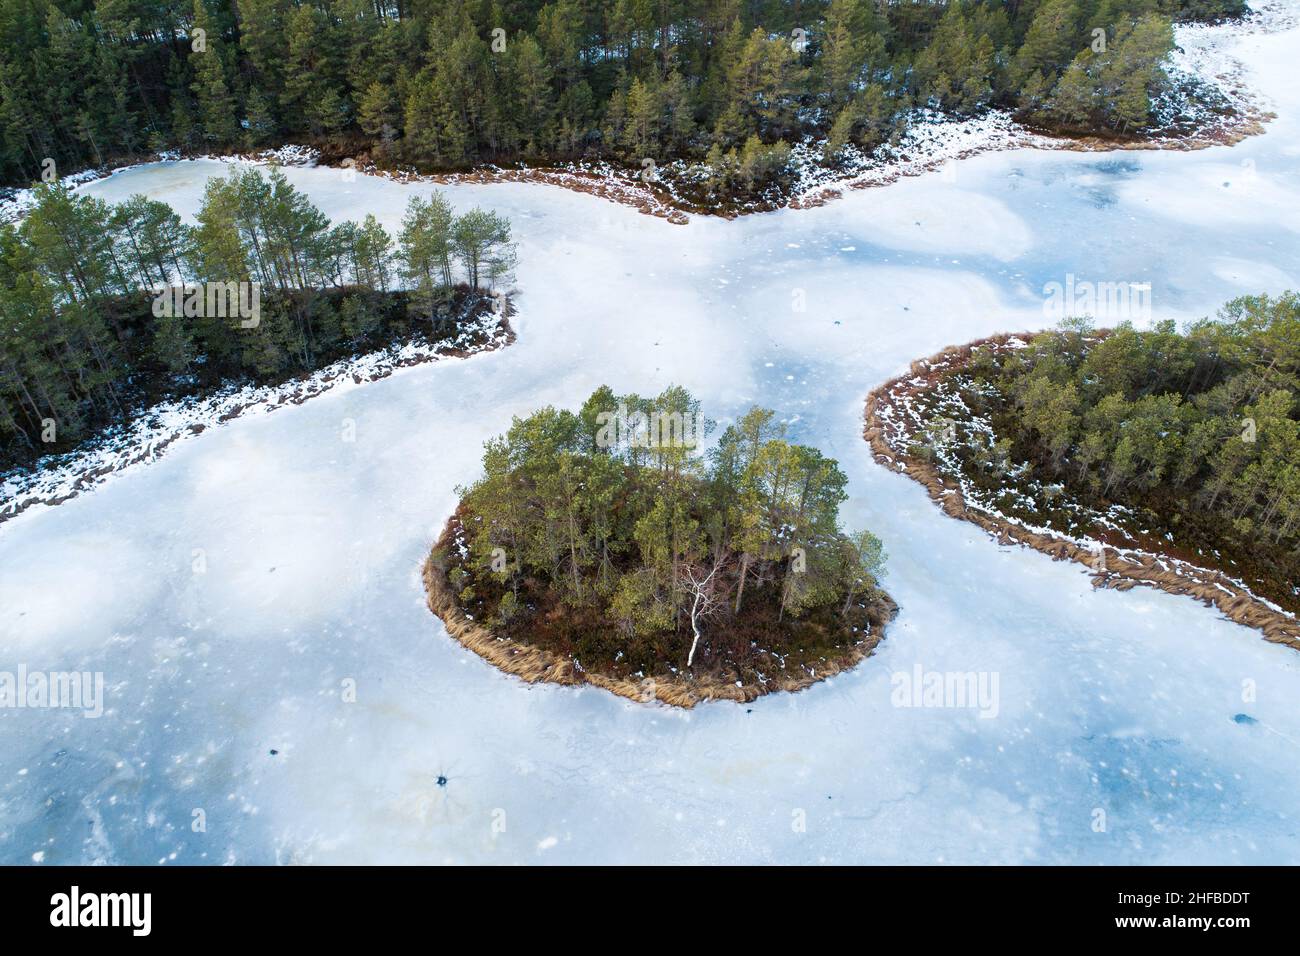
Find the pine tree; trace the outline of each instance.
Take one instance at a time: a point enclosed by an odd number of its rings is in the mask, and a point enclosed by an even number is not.
[[[190,372],[196,357],[195,338],[192,326],[192,320],[183,316],[164,315],[157,320],[151,350],[156,360],[175,377]]]
[[[276,133],[276,125],[270,105],[259,89],[255,86],[248,95],[246,106],[247,116],[246,143],[251,148],[263,146],[272,141]]]
[[[395,128],[396,120],[396,112],[392,92],[382,83],[374,82],[367,87],[358,107],[358,124],[365,133],[377,138],[381,137],[386,128]]]
[[[543,55],[541,47],[531,35],[525,33],[513,41],[509,48],[511,58],[509,72],[514,104],[513,122],[518,142],[526,153],[533,154],[550,147],[553,140],[551,126],[555,99],[551,83],[552,72]]]
[[[437,323],[439,306],[446,302],[451,295],[453,242],[452,238],[453,214],[451,207],[439,193],[433,193],[427,201],[415,195],[408,203],[399,238],[400,253],[408,281],[414,286],[414,297],[427,313],[431,323]]]
[[[1019,86],[1035,71],[1054,80],[1085,46],[1080,30],[1081,16],[1078,0],[1045,0],[1034,15],[1024,42],[1016,54],[1012,70],[1012,85]]]
[[[657,155],[659,151],[660,139],[659,123],[661,111],[656,89],[638,79],[634,79],[627,94],[626,107],[627,117],[621,140],[628,156],[635,158]]]
[[[194,73],[192,88],[196,98],[199,123],[204,141],[211,147],[224,147],[236,142],[238,126],[235,114],[235,105],[226,81],[225,67],[222,57],[222,41],[216,36],[212,21],[204,5],[204,0],[194,0],[194,31],[204,30],[203,50],[193,50],[191,57]]]
[[[291,4],[286,0],[240,0],[239,7],[240,46],[246,57],[258,87],[270,99],[276,99],[282,88],[284,71],[288,54],[287,19]]]
[[[285,77],[280,99],[286,126],[292,130],[304,131],[308,129],[318,132],[322,129],[315,111],[328,88],[325,74],[325,15],[316,7],[302,4],[287,16],[286,31]]]
[[[472,290],[479,290],[481,280],[487,277],[489,290],[494,283],[510,273],[514,263],[514,255],[508,220],[496,213],[475,208],[453,220],[450,236],[452,248],[462,264],[467,280]]]

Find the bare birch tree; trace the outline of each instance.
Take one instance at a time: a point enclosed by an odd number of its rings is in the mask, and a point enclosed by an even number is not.
[[[705,565],[692,562],[683,562],[678,566],[677,581],[679,589],[686,594],[690,604],[689,615],[693,638],[688,654],[687,667],[691,667],[701,636],[701,625],[725,607],[727,603],[725,577],[720,573],[728,561],[724,555],[713,559],[706,572]]]

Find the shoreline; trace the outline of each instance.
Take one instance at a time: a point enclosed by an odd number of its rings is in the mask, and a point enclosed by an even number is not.
[[[886,434],[890,423],[904,439],[912,434],[883,412],[898,401],[923,391],[937,375],[936,367],[950,370],[969,358],[973,349],[984,344],[1003,345],[1015,340],[1028,340],[1034,333],[1005,333],[949,347],[929,357],[913,361],[906,373],[888,380],[868,393],[864,411],[864,435],[877,462],[918,482],[945,514],[975,524],[1001,544],[1015,543],[1046,554],[1055,561],[1070,560],[1089,568],[1093,586],[1126,591],[1138,586],[1152,587],[1172,594],[1190,596],[1208,607],[1216,607],[1229,621],[1259,630],[1265,640],[1300,650],[1300,620],[1250,591],[1246,586],[1219,569],[1201,567],[1165,554],[1132,549],[1119,549],[1099,541],[1093,548],[1056,532],[1038,531],[969,503],[956,480],[940,472],[934,464],[911,457],[893,445]]]
[[[658,179],[656,189],[643,182],[639,170],[619,166],[605,160],[572,162],[555,166],[497,166],[489,163],[468,170],[422,174],[410,168],[381,168],[368,161],[369,145],[358,150],[326,147],[332,158],[320,163],[321,148],[292,143],[251,153],[182,155],[169,149],[150,157],[77,172],[64,178],[76,187],[148,163],[209,159],[220,162],[329,168],[386,178],[400,183],[464,184],[539,183],[590,195],[681,226],[689,223],[691,214],[728,219],[765,212],[819,207],[844,196],[846,191],[890,185],[904,178],[932,173],[954,162],[987,153],[1026,149],[1096,153],[1165,150],[1186,152],[1238,143],[1263,132],[1276,114],[1267,108],[1263,96],[1242,82],[1246,64],[1221,49],[1241,37],[1296,28],[1296,17],[1278,0],[1267,0],[1243,18],[1215,24],[1180,24],[1169,68],[1176,81],[1195,82],[1218,93],[1234,112],[1215,116],[1183,134],[1157,128],[1133,139],[1040,132],[1014,119],[1011,110],[1001,108],[963,119],[932,114],[911,125],[898,143],[878,146],[868,155],[856,154],[845,169],[832,170],[815,163],[820,144],[812,140],[794,145],[796,184],[781,198],[703,207],[678,197],[672,180]],[[31,189],[16,188],[12,199],[0,203],[0,221],[14,221],[24,214]],[[663,168],[691,168],[679,159]]]
[[[358,386],[385,379],[399,370],[449,359],[465,359],[513,345],[517,336],[508,318],[516,313],[509,298],[501,314],[486,313],[496,320],[490,327],[477,322],[461,333],[486,332],[489,339],[479,346],[460,344],[460,337],[445,344],[408,343],[336,361],[309,374],[275,385],[245,385],[201,398],[195,397],[168,402],[142,410],[131,425],[118,426],[124,434],[104,434],[83,449],[67,451],[46,464],[0,474],[0,526],[36,505],[55,507],[137,465],[159,460],[171,445],[247,415],[272,413],[344,387]]]
[[[570,687],[593,686],[638,703],[658,702],[689,710],[703,701],[724,700],[745,704],[773,692],[797,692],[855,667],[871,655],[885,637],[887,624],[896,618],[899,606],[886,595],[888,619],[877,634],[847,650],[841,658],[825,661],[825,670],[756,683],[727,682],[714,677],[648,677],[639,679],[611,677],[583,669],[580,665],[549,650],[498,637],[464,613],[447,579],[447,565],[438,559],[439,552],[446,553],[453,543],[458,522],[455,513],[448,520],[420,570],[428,609],[441,621],[451,638],[492,666],[527,683],[546,682]]]
[[[912,127],[923,134],[953,132],[948,141],[923,143],[914,149],[893,146],[900,156],[842,172],[814,167],[820,174],[811,185],[796,188],[778,201],[752,201],[733,206],[702,207],[645,186],[635,169],[621,167],[604,160],[556,166],[500,166],[489,164],[462,171],[424,173],[408,168],[385,168],[349,157],[321,162],[316,148],[291,143],[277,149],[253,153],[179,155],[169,152],[69,175],[66,179],[76,188],[146,164],[211,160],[217,163],[328,169],[389,180],[403,185],[424,183],[441,186],[525,183],[551,186],[594,197],[676,225],[688,225],[692,215],[729,220],[787,209],[798,210],[817,208],[844,197],[846,192],[888,186],[905,179],[939,172],[954,163],[981,155],[1025,149],[1048,152],[1111,153],[1164,151],[1192,152],[1219,146],[1231,146],[1262,133],[1277,114],[1263,110],[1209,126],[1186,136],[1114,139],[1094,135],[1074,136],[1037,131],[1016,121],[1005,111],[993,110],[977,118],[940,120],[932,125]],[[27,207],[24,198],[0,204],[0,222],[21,220]],[[817,144],[801,144],[800,149],[813,150]]]

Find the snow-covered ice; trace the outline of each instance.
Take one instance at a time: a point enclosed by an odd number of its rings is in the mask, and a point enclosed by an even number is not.
[[[1262,136],[1205,152],[1086,154],[1024,150],[971,157],[954,170],[858,192],[821,208],[677,225],[581,194],[529,183],[447,187],[456,206],[490,205],[512,217],[520,243],[518,343],[472,361],[418,366],[269,415],[232,420],[55,508],[35,507],[0,527],[0,669],[103,671],[107,712],[97,720],[69,710],[0,710],[0,862],[833,862],[1300,863],[1295,804],[1300,778],[1300,657],[1188,600],[1157,592],[1092,590],[1087,573],[1029,550],[1000,547],[972,525],[944,517],[917,484],[876,464],[860,433],[866,391],[944,346],[1000,331],[1045,327],[1042,286],[1073,274],[1082,280],[1151,282],[1154,317],[1196,318],[1232,296],[1300,286],[1295,197],[1300,190],[1300,92],[1291,81],[1300,32],[1243,36],[1238,52],[1280,114]],[[456,499],[455,487],[475,478],[483,440],[543,403],[573,406],[600,384],[647,393],[680,382],[724,422],[760,402],[793,422],[794,436],[839,459],[851,479],[846,523],[875,529],[891,554],[885,584],[903,608],[878,653],[852,672],[800,693],[683,712],[629,703],[598,690],[523,685],[459,647],[425,608],[417,569]],[[318,167],[286,171],[334,220],[373,212],[393,228],[409,195],[430,188]],[[998,674],[997,716],[970,709],[893,707],[891,677],[924,670]],[[192,215],[215,162],[136,167],[82,187],[111,200],[142,190]],[[1249,191],[1226,173],[1249,169]]]

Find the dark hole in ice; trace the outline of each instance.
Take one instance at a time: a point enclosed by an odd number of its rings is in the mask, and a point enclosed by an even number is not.
[[[273,756],[278,755],[279,751],[276,749],[269,749],[269,754]]]
[[[436,782],[439,787],[445,787],[448,781],[447,777],[443,775],[438,775]]]
[[[1238,724],[1253,725],[1258,723],[1257,719],[1245,713],[1239,713],[1233,716],[1233,721]]]

